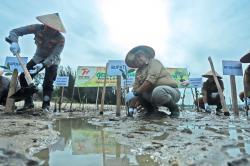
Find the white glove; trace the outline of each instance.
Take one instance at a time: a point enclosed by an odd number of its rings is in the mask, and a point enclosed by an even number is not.
[[[250,103],[250,98],[248,96],[247,98],[246,102],[247,100],[247,104],[249,107]]]
[[[40,64],[35,64],[37,65],[33,66],[33,70],[29,70],[30,74],[35,74],[39,72],[43,67],[43,64],[42,63],[38,63]]]
[[[211,96],[212,98],[216,98],[218,94],[218,92],[213,92],[212,94],[211,92]]]
[[[211,112],[211,109],[209,105],[207,104],[209,103],[205,103],[205,111],[207,112]]]
[[[132,99],[135,97],[133,93],[134,92],[128,92],[125,98],[125,103],[127,103]]]
[[[20,48],[18,43],[16,42],[12,42],[10,47],[10,51],[15,55],[18,53],[20,53]]]

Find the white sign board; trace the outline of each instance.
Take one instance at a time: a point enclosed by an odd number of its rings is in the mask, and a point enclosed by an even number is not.
[[[222,61],[223,71],[223,75],[232,75],[241,76],[243,75],[242,66],[241,62],[237,61],[228,61],[224,60]]]
[[[8,66],[9,65],[11,71],[13,72],[15,68],[16,69],[17,69],[19,73],[22,72],[23,72],[23,70],[19,62],[18,63],[18,59],[14,56],[10,56],[12,57],[7,56],[5,60],[5,66]],[[25,66],[27,64],[28,58],[29,57],[21,57],[22,62]]]
[[[122,75],[122,73],[126,75],[128,67],[127,66],[125,63],[125,61],[121,60],[109,60],[108,63],[107,73],[109,76],[113,76]]]
[[[69,77],[67,76],[57,76],[55,82],[55,86],[62,87],[67,87],[69,82]]]
[[[203,81],[202,83],[202,78],[189,78],[189,83],[192,88],[198,88],[202,87]]]

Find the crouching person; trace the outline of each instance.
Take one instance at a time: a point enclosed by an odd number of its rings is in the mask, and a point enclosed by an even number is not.
[[[0,72],[0,105],[4,105],[6,104],[6,100],[8,95],[9,85],[10,85],[10,81],[6,76],[5,78],[2,74],[4,73],[1,71]]]
[[[125,61],[127,65],[132,68],[137,68],[135,80],[132,91],[134,96],[130,99],[129,103],[129,107],[134,108],[144,109],[149,115],[153,113],[159,113],[162,115],[158,110],[158,106],[163,106],[168,107],[172,117],[179,117],[179,109],[177,103],[180,98],[180,91],[178,90],[177,83],[166,70],[160,61],[154,58],[155,56],[155,52],[152,47],[146,46],[137,46],[127,53]]]
[[[244,72],[243,82],[244,84],[244,90],[243,92],[240,92],[239,97],[240,98],[242,102],[246,102],[247,107],[248,106],[250,105],[250,65],[248,65]],[[250,63],[250,53],[247,53],[247,54],[242,57],[241,56],[240,62],[243,63]],[[246,94],[244,94],[244,91],[245,91]],[[246,101],[245,100],[246,98]]]
[[[219,95],[217,87],[215,81],[213,77],[212,71],[210,71],[203,75],[202,76],[208,79],[203,83],[202,89],[202,93],[203,97],[199,98],[198,101],[195,101],[195,105],[199,105],[200,108],[205,109],[206,112],[211,113],[211,110],[210,105],[216,105],[216,113],[218,116],[221,112],[222,106],[220,99],[220,95]],[[223,92],[224,90],[224,85],[222,79],[222,78],[217,72],[216,75],[217,77],[222,90]]]

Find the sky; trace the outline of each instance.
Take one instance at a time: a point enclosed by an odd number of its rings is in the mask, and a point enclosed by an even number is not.
[[[211,55],[216,71],[222,75],[222,60],[233,60],[237,61],[250,50],[250,0],[138,0],[35,0],[21,0],[17,1],[1,0],[0,7],[0,40],[0,64],[4,64],[5,56],[11,56],[8,45],[4,40],[11,29],[31,24],[38,23],[36,16],[58,12],[63,22],[67,32],[64,34],[65,38],[65,46],[61,56],[61,65],[66,66],[70,66],[75,69],[78,66],[104,66],[108,60],[124,60],[127,52],[134,47],[138,45],[148,45],[154,48],[156,53],[155,58],[160,60],[167,67],[186,67],[191,74],[191,77],[199,77],[211,69],[207,58]],[[19,41],[22,56],[32,57],[35,51],[35,47],[33,35],[27,35],[20,38]],[[223,76],[226,89],[226,93],[230,96],[230,91],[229,76]],[[237,91],[242,91],[242,77],[237,75]],[[244,69],[247,64],[243,64],[243,71]]]

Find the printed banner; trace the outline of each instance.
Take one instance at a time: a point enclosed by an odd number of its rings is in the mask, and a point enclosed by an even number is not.
[[[189,81],[190,87],[194,88],[198,88],[202,87],[203,84],[201,76],[200,78],[189,78]]]
[[[189,81],[189,76],[188,72],[186,68],[167,68],[165,69],[169,72],[173,79],[177,81],[179,89],[180,88],[185,88],[190,87],[188,81],[189,83],[188,79]]]
[[[122,75],[126,74],[126,72],[128,68],[128,67],[125,63],[125,61],[121,60],[109,60],[108,63],[108,67],[107,72],[109,76],[115,76],[120,75],[124,74]]]
[[[78,66],[77,71],[76,79],[75,83],[75,87],[103,87],[104,83],[105,75],[105,67],[86,66]],[[116,76],[107,76],[106,85],[107,87],[111,87],[116,86]]]
[[[11,57],[7,56],[5,60],[5,66],[8,67],[9,65],[9,70],[13,72],[15,68],[16,69],[18,70],[18,73],[23,72],[23,70],[19,62],[18,63],[18,59],[16,57],[12,56]],[[21,57],[21,59],[24,65],[26,65],[28,60],[28,57]]]
[[[242,66],[241,62],[239,61],[228,61],[224,60],[222,61],[223,71],[223,75],[232,75],[241,76],[243,75]]]
[[[55,82],[55,86],[60,87],[68,87],[69,81],[69,76],[57,76]]]

